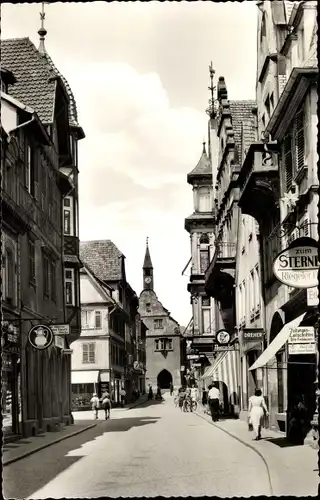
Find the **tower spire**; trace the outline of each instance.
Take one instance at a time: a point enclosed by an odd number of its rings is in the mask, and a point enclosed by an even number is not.
[[[216,88],[213,84],[214,74],[215,76],[215,70],[213,69],[213,65],[212,60],[209,66],[209,68],[210,86],[207,88],[209,89],[211,98],[209,100],[209,106],[206,111],[210,118],[214,118],[215,116],[214,103],[215,101],[214,96],[214,92]]]
[[[40,38],[40,42],[38,50],[43,54],[47,53],[46,52],[44,41],[45,41],[45,37],[47,33],[46,29],[44,27],[45,13],[44,8],[44,4],[48,2],[42,2],[42,12],[40,12],[41,27],[40,28],[38,32]]]

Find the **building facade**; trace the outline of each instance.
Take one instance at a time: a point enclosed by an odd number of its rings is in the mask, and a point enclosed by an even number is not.
[[[149,250],[148,243],[147,244],[143,268],[143,289],[139,298],[139,313],[143,322],[147,328],[146,347],[147,376],[146,379],[147,388],[151,386],[155,394],[158,386],[162,389],[169,389],[171,382],[175,388],[180,387],[181,383],[181,336],[179,324],[171,317],[170,313],[162,304],[159,300],[154,290],[154,272]]]
[[[236,293],[237,271],[236,260],[239,243],[239,233],[240,211],[238,203],[239,197],[239,190],[237,182],[242,158],[247,145],[253,140],[256,108],[254,101],[232,101],[228,99],[227,87],[223,77],[219,77],[215,102],[211,109],[210,118],[210,135],[217,138],[211,144],[211,148],[218,148],[210,154],[216,160],[212,167],[215,178],[215,219],[214,223],[215,241],[214,253],[205,274],[205,291],[215,302],[215,332],[222,330],[227,331],[230,337],[230,352],[219,352],[220,347],[216,347],[216,355],[211,367],[204,372],[203,379],[207,385],[214,380],[220,384],[220,389],[223,396],[223,405],[225,413],[240,413],[240,388],[239,384],[240,366],[240,357],[236,316]]]
[[[4,240],[2,266],[3,285],[5,292],[3,297],[4,323],[2,331],[4,344],[11,350],[9,338],[18,346],[17,358],[8,359],[8,364],[14,364],[11,376],[12,398],[12,432],[27,436],[54,429],[61,425],[72,423],[71,406],[71,362],[68,336],[55,337],[53,345],[40,351],[31,346],[28,340],[28,334],[31,328],[37,325],[68,324],[67,301],[68,287],[64,279],[65,273],[63,253],[64,242],[62,225],[64,197],[72,190],[72,184],[63,171],[63,167],[73,164],[70,142],[71,96],[69,87],[45,53],[36,49],[28,38],[1,41],[2,68],[6,68],[2,86],[1,102],[2,112],[2,125],[7,134],[4,150],[2,169],[5,182],[1,193],[7,221],[3,232]],[[80,310],[79,296],[75,296],[73,306],[75,314]],[[72,332],[75,339],[80,333],[79,325]],[[32,74],[32,79],[24,70],[27,65]],[[79,138],[84,136],[82,129],[77,125],[81,132]]]
[[[108,326],[103,335],[107,334],[107,342],[108,348],[101,360],[105,367],[105,372],[99,380],[104,383],[103,388],[109,387],[115,404],[120,403],[120,392],[123,387],[127,394],[128,401],[134,400],[138,391],[143,393],[145,389],[145,373],[146,369],[145,350],[145,338],[146,330],[138,313],[138,297],[127,281],[125,273],[125,257],[111,240],[96,241],[81,242],[80,249],[82,261],[104,288],[107,288],[115,305],[109,313]],[[83,303],[83,314],[90,305]],[[95,306],[91,303],[90,309]]]
[[[194,169],[187,175],[187,182],[192,186],[193,192],[193,213],[185,219],[185,229],[190,233],[191,253],[191,264],[190,281],[188,285],[188,291],[190,292],[192,309],[192,328],[191,335],[186,336],[187,342],[192,342],[194,336],[212,336],[215,332],[215,302],[206,292],[204,287],[205,283],[204,278],[205,273],[213,256],[214,244],[214,215],[213,206],[214,200],[212,178],[212,170],[210,158],[208,157],[204,142],[202,153],[198,163]],[[208,361],[208,356],[212,358],[212,352],[201,353],[205,356],[197,358],[195,353],[195,349],[188,345],[188,350],[186,362],[186,374],[199,385],[199,380]]]
[[[250,375],[263,390],[268,402],[270,413],[268,426],[283,431],[292,439],[301,442],[312,439],[312,429],[317,430],[317,420],[315,390],[318,383],[316,368],[316,354],[306,354],[303,350],[298,354],[291,353],[288,344],[290,331],[299,327],[316,327],[318,320],[317,306],[312,305],[309,289],[291,287],[278,281],[274,275],[273,262],[278,254],[299,238],[306,237],[318,242],[317,224],[318,184],[316,173],[317,157],[316,153],[317,123],[317,88],[318,68],[316,54],[317,39],[316,2],[258,2],[258,61],[257,84],[258,120],[258,141],[251,145],[244,160],[239,178],[241,213],[252,215],[259,225],[260,241],[260,268],[264,314],[263,324],[265,335],[262,354],[256,353],[256,361],[248,368]],[[304,415],[300,422],[297,416],[297,407],[303,408]]]

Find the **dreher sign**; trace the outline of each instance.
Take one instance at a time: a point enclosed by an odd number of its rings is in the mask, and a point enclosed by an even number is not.
[[[273,265],[274,274],[278,280],[287,285],[296,288],[309,288],[317,286],[318,282],[319,259],[318,258],[318,248],[314,246],[306,246],[302,245],[298,246],[290,247],[282,251],[276,258]]]

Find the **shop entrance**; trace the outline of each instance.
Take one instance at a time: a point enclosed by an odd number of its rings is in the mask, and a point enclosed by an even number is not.
[[[172,382],[172,376],[170,372],[165,369],[158,374],[157,381],[157,383],[161,390],[162,389],[169,389]]]
[[[311,422],[315,409],[315,390],[316,370],[316,364],[315,355],[293,355],[289,357],[288,370],[288,403],[287,426],[287,434],[290,441],[299,444],[303,444],[304,440],[311,428]]]

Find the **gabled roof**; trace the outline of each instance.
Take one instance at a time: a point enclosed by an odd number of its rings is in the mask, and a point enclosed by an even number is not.
[[[212,180],[212,169],[210,160],[207,155],[205,145],[205,143],[203,143],[203,148],[202,153],[197,165],[196,166],[187,176],[187,181],[192,184],[192,180],[196,180],[197,178],[201,178],[205,177],[209,179],[211,178]]]
[[[103,281],[119,281],[125,278],[124,271],[124,265],[123,261],[124,257],[122,253],[111,240],[97,240],[95,241],[86,241],[80,243],[80,258],[92,271],[96,277]]]
[[[250,121],[252,122],[252,129],[250,130],[250,134],[254,127],[255,119],[254,115],[252,111],[256,106],[256,101],[252,100],[243,100],[239,101],[228,101],[231,117],[233,130],[234,134],[235,148],[236,150],[235,161],[241,161],[242,155],[242,133],[243,123]]]
[[[79,127],[75,99],[70,87],[66,80],[58,71],[48,54],[39,52],[29,38],[21,38],[1,40],[1,65],[13,73],[17,81],[13,86],[10,86],[10,93],[12,96],[34,108],[43,123],[51,123],[53,119],[55,101],[56,85],[55,77],[59,77],[64,85],[69,101],[69,120],[71,126]]]
[[[108,285],[101,282],[95,275],[89,267],[89,266],[85,265],[82,269],[82,272],[86,273],[89,278],[94,284],[101,294],[106,300],[106,302],[108,302],[111,304],[116,305],[116,302],[108,292],[111,292],[113,289],[109,286]]]

